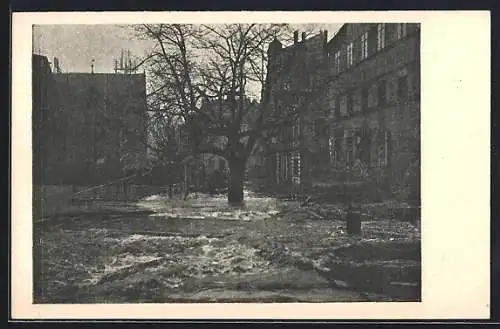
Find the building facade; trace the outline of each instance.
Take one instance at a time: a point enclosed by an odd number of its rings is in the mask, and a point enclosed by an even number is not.
[[[400,23],[380,23],[376,24],[345,24],[328,47],[330,76],[334,77],[329,84],[328,104],[333,113],[329,139],[330,167],[334,173],[348,173],[347,179],[356,179],[356,165],[361,165],[368,176],[386,187],[386,192],[390,194],[392,189],[402,187],[408,182],[414,188],[419,189],[420,147],[420,31],[419,24]],[[397,193],[409,193],[410,191],[393,191]]]
[[[32,139],[33,159],[33,182],[40,183],[44,174],[44,168],[47,168],[53,159],[54,147],[56,140],[54,123],[56,120],[56,112],[59,108],[57,91],[49,60],[44,56],[33,53],[32,60]]]
[[[309,116],[309,129],[300,121],[297,137],[281,138],[284,142],[298,140],[301,144],[300,150],[302,157],[308,154],[309,161],[301,161],[300,186],[315,187],[349,181],[372,181],[389,194],[406,194],[406,198],[415,198],[419,192],[420,166],[420,24],[402,23],[367,23],[363,24],[344,24],[334,37],[323,48],[323,55],[319,57],[317,75],[318,84],[314,91],[314,111],[305,111]],[[275,181],[279,184],[290,170],[277,162]],[[292,93],[300,92],[300,88],[292,88]],[[315,74],[315,70],[308,73]]]
[[[270,44],[268,54],[269,61],[268,66],[267,79],[262,98],[273,118],[279,121],[283,121],[283,125],[278,125],[277,132],[269,142],[275,152],[272,157],[268,159],[268,171],[273,173],[272,181],[279,187],[294,188],[301,186],[302,182],[308,179],[310,173],[308,170],[317,157],[318,145],[314,140],[316,136],[315,126],[319,119],[325,116],[323,82],[327,75],[327,30],[309,38],[303,32],[300,41],[298,37],[299,31],[294,31],[294,44],[285,47],[276,39]]]
[[[56,73],[43,69],[45,80],[35,79],[35,74],[42,69],[38,65],[33,67],[34,83],[33,108],[34,122],[44,122],[44,129],[34,130],[34,140],[43,141],[41,146],[33,148],[37,156],[35,167],[41,174],[37,182],[44,185],[71,184],[98,184],[116,177],[122,176],[127,170],[140,167],[141,162],[146,159],[146,91],[144,74],[61,73]],[[43,110],[45,102],[42,91],[49,89],[50,108]],[[41,121],[39,113],[44,113]]]

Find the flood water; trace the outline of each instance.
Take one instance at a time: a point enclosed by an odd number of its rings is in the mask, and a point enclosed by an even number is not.
[[[346,242],[350,239],[339,231],[340,221],[302,221],[291,217],[276,216],[282,209],[293,204],[280,204],[276,199],[248,196],[244,208],[230,208],[223,197],[196,196],[188,200],[169,200],[161,196],[152,196],[137,203],[138,208],[153,210],[151,215],[129,213],[125,215],[98,216],[94,214],[76,216],[55,222],[48,222],[36,229],[35,245],[40,261],[37,266],[35,301],[45,303],[224,302],[308,302],[367,301],[367,295],[337,284],[314,268],[298,266],[294,259],[309,259],[312,264],[317,264],[328,255],[333,245]],[[373,234],[358,239],[373,240]],[[382,293],[378,298],[386,298]]]

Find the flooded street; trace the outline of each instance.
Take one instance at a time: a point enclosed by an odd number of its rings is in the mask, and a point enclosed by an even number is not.
[[[124,214],[114,213],[108,215],[84,214],[42,223],[35,228],[36,248],[41,260],[37,267],[36,302],[53,303],[208,302],[316,302],[382,300],[390,298],[383,293],[365,292],[355,289],[343,278],[332,277],[332,261],[339,258],[331,253],[337,248],[379,242],[413,244],[420,236],[409,237],[408,232],[415,232],[409,225],[392,222],[363,223],[366,233],[361,237],[350,237],[343,233],[341,219],[321,220],[302,219],[292,215],[278,215],[287,207],[297,206],[289,202],[280,204],[276,199],[247,196],[246,206],[239,210],[227,206],[224,197],[195,196],[187,200],[169,200],[160,196],[148,197],[137,204],[138,210],[150,209],[151,214],[129,212]],[[406,257],[397,257],[398,272],[404,267],[414,268],[417,261]],[[380,225],[391,225],[392,231],[378,229]],[[401,250],[401,246],[395,246],[393,250]],[[366,265],[368,259],[360,259]]]

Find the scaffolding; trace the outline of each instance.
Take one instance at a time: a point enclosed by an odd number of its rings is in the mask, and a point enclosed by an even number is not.
[[[130,50],[126,51],[126,53],[123,49],[121,52],[120,58],[114,60],[114,72],[117,74],[133,74],[137,73],[137,68],[138,66],[135,59],[133,59]]]

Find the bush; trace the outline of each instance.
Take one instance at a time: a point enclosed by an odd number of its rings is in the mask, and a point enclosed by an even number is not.
[[[409,163],[401,176],[391,182],[391,190],[393,197],[399,201],[419,205],[420,203],[420,164],[418,160],[414,160]]]
[[[208,173],[206,177],[204,189],[209,192],[215,192],[219,190],[224,189],[227,187],[228,179],[228,174],[224,171],[219,169],[212,172]]]

